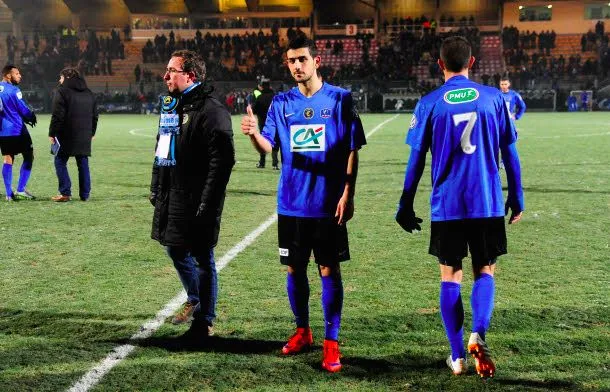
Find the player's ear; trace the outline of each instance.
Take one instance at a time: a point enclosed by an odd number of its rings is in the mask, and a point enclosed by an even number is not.
[[[440,68],[440,69],[444,71],[445,70],[445,66],[443,61],[439,58],[437,61],[437,63]]]
[[[469,69],[471,69],[476,60],[474,56],[471,56],[469,61],[468,68]]]
[[[320,55],[316,55],[313,59],[314,59],[314,64],[316,69],[320,67],[321,61],[321,57]]]

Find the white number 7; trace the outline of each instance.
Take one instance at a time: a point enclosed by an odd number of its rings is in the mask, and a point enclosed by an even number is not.
[[[455,126],[463,122],[468,121],[468,122],[462,133],[460,140],[461,148],[465,154],[473,154],[476,149],[476,145],[472,145],[470,141],[470,137],[475,123],[477,119],[477,112],[467,112],[469,113],[456,114],[452,116]]]

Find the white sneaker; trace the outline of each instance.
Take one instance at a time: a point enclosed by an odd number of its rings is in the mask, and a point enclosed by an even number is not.
[[[468,352],[472,355],[475,360],[476,371],[481,377],[488,378],[493,377],[495,372],[495,365],[491,358],[490,350],[483,339],[482,339],[478,333],[471,333],[468,344]]]
[[[452,371],[454,375],[461,375],[466,373],[468,368],[468,366],[465,358],[457,358],[454,362],[452,359],[452,355],[450,354],[447,358],[446,362],[448,366]]]

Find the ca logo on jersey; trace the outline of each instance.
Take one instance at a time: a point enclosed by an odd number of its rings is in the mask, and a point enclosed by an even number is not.
[[[459,104],[464,103],[471,102],[479,98],[479,91],[473,88],[463,88],[449,91],[444,95],[444,101],[450,104]]]
[[[325,151],[325,124],[309,124],[307,125],[292,125],[290,128],[290,140],[291,152],[296,151]]]

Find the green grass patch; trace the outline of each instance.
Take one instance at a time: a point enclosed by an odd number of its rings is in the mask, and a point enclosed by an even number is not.
[[[186,328],[165,324],[99,382],[94,391],[306,390],[421,390],[481,391],[610,390],[610,314],[607,303],[610,274],[609,260],[610,194],[610,119],[607,113],[528,113],[517,123],[527,210],[520,224],[508,226],[509,252],[498,263],[496,307],[488,339],[498,366],[497,376],[486,384],[475,375],[454,378],[444,364],[448,349],[438,310],[439,273],[436,260],[428,254],[430,170],[425,169],[414,208],[425,221],[422,233],[406,235],[392,219],[400,196],[409,150],[404,141],[411,115],[401,115],[374,134],[362,150],[354,219],[349,225],[352,260],[343,265],[345,296],[343,326],[340,338],[345,364],[343,372],[332,375],[320,371],[323,330],[319,280],[314,267],[310,267],[312,324],[317,350],[285,359],[277,353],[294,326],[285,291],[285,272],[278,262],[276,225],[272,226],[221,272],[216,344],[207,348],[185,347],[176,339]],[[101,119],[90,162],[93,188],[89,202],[52,203],[49,198],[57,193],[57,182],[47,140],[49,116],[41,116],[33,134],[36,157],[29,190],[39,197],[35,202],[0,203],[0,391],[64,391],[117,346],[126,343],[144,322],[152,318],[181,288],[173,266],[160,245],[150,239],[152,209],[147,200],[157,118],[153,116],[104,115]],[[239,130],[239,117],[233,117],[238,162],[229,184],[217,259],[275,212],[278,171],[254,168],[259,156]],[[392,115],[362,115],[367,132]],[[462,296],[467,301],[473,278],[466,272]],[[74,195],[78,195],[76,165],[70,161]],[[466,302],[466,331],[470,326],[470,310]],[[21,158],[17,158],[14,170],[16,184]]]

